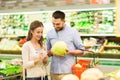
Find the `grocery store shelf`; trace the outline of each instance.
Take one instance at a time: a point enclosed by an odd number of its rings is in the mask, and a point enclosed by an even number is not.
[[[107,37],[111,36],[109,37],[114,36],[115,38],[116,34],[80,34],[80,36],[109,36]],[[0,38],[5,38],[3,37],[7,38],[6,37],[16,38],[20,36],[27,36],[25,35],[0,35]]]
[[[10,38],[8,37],[12,38],[16,38],[20,36],[20,37],[25,36],[27,35],[0,35],[0,38],[7,38],[5,37]]]
[[[120,59],[116,59],[108,58],[109,59],[105,58],[95,58],[96,61],[97,59],[99,61],[98,65],[105,66],[120,66]],[[78,57],[78,60],[91,60],[89,61],[93,60],[94,58],[90,58]]]
[[[120,66],[111,66],[107,65],[109,66],[105,65],[100,65],[96,68],[98,68],[104,73],[109,73],[120,69]]]
[[[0,59],[9,59],[18,58],[22,58],[22,55],[18,54],[0,54]]]
[[[116,36],[116,34],[80,34],[80,36]]]
[[[4,15],[11,14],[23,14],[34,13],[38,13],[42,11],[42,12],[47,11],[52,11],[58,9],[56,10],[60,9],[58,10],[69,11],[77,11],[75,10],[79,11],[78,10],[82,11],[95,10],[111,9],[116,9],[115,4],[111,3],[112,4],[102,4],[90,5],[86,4],[81,6],[82,5],[77,5],[63,6],[48,7],[44,7],[40,6],[42,7],[39,7],[35,8],[37,7],[28,8],[18,9],[4,10],[0,10],[0,14],[1,16],[4,12]]]
[[[119,61],[120,61],[120,59],[116,59],[108,58],[98,58],[99,60],[104,61],[116,61],[114,62]],[[91,57],[78,57],[78,59],[82,59],[91,60],[93,59],[93,57],[89,58]]]
[[[102,53],[97,53],[95,54],[94,55],[95,57],[103,59],[103,58],[108,59],[118,60],[117,59],[119,60],[120,58],[120,54],[110,53],[112,54]],[[90,53],[86,54],[82,57],[88,57],[93,58],[93,55],[94,54],[88,54]]]
[[[0,53],[5,54],[21,54],[21,50],[0,50]]]
[[[0,78],[0,80],[22,80],[22,73],[18,74],[14,74],[16,75],[7,76],[2,78]]]

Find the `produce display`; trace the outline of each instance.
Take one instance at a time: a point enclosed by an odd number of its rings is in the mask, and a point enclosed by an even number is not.
[[[116,54],[120,54],[120,49],[107,49],[102,52],[104,53],[109,53]]]
[[[103,78],[103,73],[100,69],[96,68],[90,68],[86,70],[82,73],[81,78],[81,80],[98,80],[102,78]]]
[[[120,42],[111,41],[106,44],[109,46],[120,46]]]
[[[116,54],[120,54],[120,38],[118,37],[114,38],[108,38],[106,43],[103,47],[103,50],[101,50],[101,53]]]
[[[27,41],[26,37],[24,37],[20,39],[18,43],[19,43],[19,46],[21,46],[21,48],[26,41]]]
[[[82,11],[78,10],[64,11],[66,15],[66,19],[68,23],[67,24],[71,25],[71,27],[75,28],[82,34],[116,34],[114,33],[115,31],[115,27],[114,29],[115,25],[114,26],[115,22],[115,9],[104,9],[106,10],[102,9],[104,10],[88,10]],[[2,35],[0,36],[13,35],[23,36],[27,35],[27,32],[29,28],[29,24],[34,20],[38,20],[43,21],[43,23],[46,29],[45,33],[46,35],[47,30],[51,30],[46,28],[50,28],[52,29],[51,18],[52,20],[51,14],[52,16],[52,11],[50,12],[51,11],[46,12],[48,11],[44,12],[29,14],[13,14],[3,15],[5,14],[0,15],[0,24],[1,22],[0,26],[1,26],[0,30],[2,31],[1,33]]]
[[[110,80],[120,80],[120,70],[115,70],[117,71],[113,71],[109,73],[107,73],[103,76],[110,78]]]
[[[74,11],[68,12],[66,13],[68,18],[67,19],[71,24],[71,26],[79,30],[80,33],[87,34],[112,34],[114,33],[114,29],[115,15],[115,10],[113,9],[109,9],[107,10],[95,10],[81,11],[77,10],[79,11]]]
[[[0,18],[1,22],[1,25],[0,23],[1,29],[2,33],[1,31],[1,36],[11,35],[12,36],[16,36],[14,35],[18,36],[22,35],[26,35],[28,30],[28,22],[27,18],[28,20],[27,15],[23,14],[12,14],[8,15],[0,15],[1,19]]]
[[[19,47],[18,42],[17,40],[12,40],[4,38],[3,38],[0,43],[1,45],[0,46],[0,50],[21,50],[21,47]]]
[[[0,78],[3,78],[4,77],[13,75],[18,74],[22,72],[22,66],[21,65],[22,63],[20,59],[16,60],[18,61],[14,60],[8,60],[10,61],[6,60],[0,60],[0,75],[1,77]]]
[[[98,53],[100,51],[101,45],[102,47],[105,41],[105,38],[101,37],[101,38],[87,37],[89,38],[83,38],[83,43],[86,49],[87,50],[94,51],[92,52]]]
[[[93,46],[97,44],[97,39],[95,38],[90,37],[88,38],[84,38],[83,41],[84,46],[87,46],[85,47],[89,46]]]
[[[15,40],[17,39],[4,38],[0,41],[1,46],[0,44],[0,53],[8,53],[12,54],[13,53],[17,54],[21,53],[21,49],[22,49],[19,44],[19,41]]]

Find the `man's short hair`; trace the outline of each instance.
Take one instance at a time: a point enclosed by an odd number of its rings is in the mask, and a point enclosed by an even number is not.
[[[56,19],[60,18],[61,19],[65,19],[65,13],[61,11],[57,10],[59,11],[55,11],[52,16],[52,17]]]

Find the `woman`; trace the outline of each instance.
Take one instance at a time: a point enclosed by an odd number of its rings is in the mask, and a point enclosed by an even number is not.
[[[26,71],[26,76],[27,80],[48,80],[47,72],[46,70],[46,66],[48,59],[47,52],[46,54],[45,48],[43,42],[43,36],[42,38],[43,30],[43,26],[42,22],[37,21],[33,21],[30,25],[30,27],[27,38],[27,42],[23,44],[22,50],[23,66],[23,67]]]

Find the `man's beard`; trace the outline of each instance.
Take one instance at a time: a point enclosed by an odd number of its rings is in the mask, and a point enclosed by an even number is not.
[[[63,26],[62,28],[57,28],[56,31],[60,31],[63,30]]]

